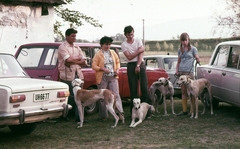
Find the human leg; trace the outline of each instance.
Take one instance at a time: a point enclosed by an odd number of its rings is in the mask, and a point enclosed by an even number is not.
[[[100,118],[104,119],[108,117],[108,111],[107,111],[105,102],[101,99],[101,101],[100,99],[98,103],[99,107],[98,105],[99,110],[99,114]],[[108,82],[106,77],[104,76],[103,75],[102,80],[100,84],[98,84],[98,89],[106,89],[108,85]]]
[[[70,94],[68,98],[68,105],[69,103],[72,107],[72,110],[70,110],[70,113],[74,113],[74,115],[75,119],[79,119],[78,109],[75,102],[74,97],[73,88],[71,82],[72,81],[59,80],[62,82],[68,85]],[[68,117],[68,115],[66,118],[63,119],[67,121],[69,120]]]
[[[118,80],[117,79],[113,77],[109,83],[108,88],[115,94],[116,98],[116,105],[118,109],[122,114],[123,112],[122,101],[120,96],[119,93],[119,89]]]
[[[146,66],[143,64],[141,64],[140,67],[140,72],[139,77],[141,90],[142,96],[143,97],[142,100],[144,102],[148,102],[146,103],[151,104],[150,101],[151,101],[148,93],[148,84],[147,79]]]
[[[132,62],[127,64],[127,69],[128,81],[130,92],[131,97],[130,106],[130,113],[132,113],[133,104],[133,100],[134,98],[138,98],[139,97],[138,94],[138,83],[137,76],[135,72],[136,62]]]
[[[188,114],[187,109],[187,89],[185,85],[183,85],[181,86],[182,96],[182,111],[176,115],[180,116],[183,115],[187,115]]]

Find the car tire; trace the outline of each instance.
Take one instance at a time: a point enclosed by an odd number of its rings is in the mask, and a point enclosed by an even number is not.
[[[207,108],[210,109],[211,108],[210,104],[210,100],[209,93],[207,89],[204,89],[203,93],[202,93],[200,98],[204,98],[203,99]],[[219,103],[219,101],[218,101],[212,97],[212,105],[214,109],[218,107]]]
[[[97,112],[98,110],[98,102],[94,102],[96,103],[92,103],[91,105],[87,106],[84,108],[84,112],[89,115],[91,115]],[[89,87],[88,90],[92,90],[97,88],[91,87]]]
[[[159,101],[160,106],[163,102],[163,96],[162,96],[160,91],[158,90],[156,90],[154,95],[157,100],[155,101]]]
[[[212,100],[212,104],[214,109],[218,108],[219,104],[219,101],[213,97]]]
[[[37,126],[37,123],[25,123],[27,124],[16,125],[12,125],[8,126],[10,130],[14,133],[21,134],[29,134],[35,130]]]

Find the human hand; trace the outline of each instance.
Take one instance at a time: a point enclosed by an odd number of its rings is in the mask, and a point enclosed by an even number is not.
[[[140,67],[136,67],[135,69],[135,73],[138,74],[140,71]]]
[[[110,72],[110,70],[106,68],[101,69],[105,72],[103,73],[109,74]]]

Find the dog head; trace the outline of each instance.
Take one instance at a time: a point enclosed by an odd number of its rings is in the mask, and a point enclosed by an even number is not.
[[[78,78],[74,79],[71,83],[72,83],[72,87],[79,86],[80,87],[83,82],[84,84],[84,81]]]
[[[140,98],[134,98],[133,101],[133,105],[135,109],[139,109],[140,108],[140,104],[141,102]]]
[[[159,81],[160,85],[164,85],[164,86],[168,85],[170,78],[170,77],[167,78],[161,77],[158,79],[158,83]]]
[[[181,75],[178,80],[177,84],[181,86],[183,84],[188,84],[190,82],[190,78],[186,75]]]

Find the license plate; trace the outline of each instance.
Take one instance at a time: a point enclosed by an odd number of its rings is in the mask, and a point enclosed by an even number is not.
[[[49,100],[49,92],[45,93],[35,94],[34,96],[34,102],[37,102]]]

